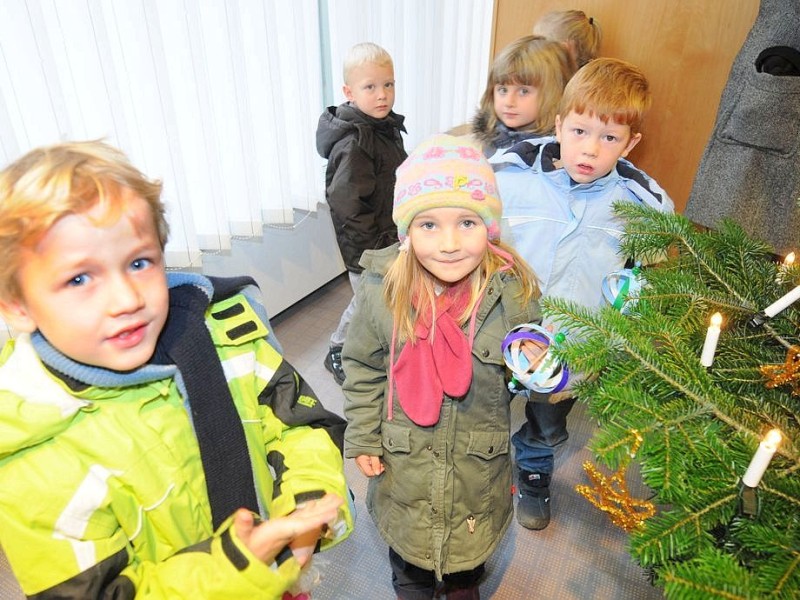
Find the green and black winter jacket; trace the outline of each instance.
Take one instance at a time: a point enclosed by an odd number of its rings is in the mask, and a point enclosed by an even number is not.
[[[11,340],[0,355],[0,543],[25,594],[33,598],[279,598],[298,576],[299,565],[287,551],[271,566],[257,560],[233,533],[228,508],[209,498],[233,489],[229,502],[247,504],[263,518],[289,514],[299,502],[331,492],[348,499],[340,449],[333,440],[341,437],[345,421],[324,409],[300,375],[282,358],[261,305],[254,298],[251,287],[186,273],[169,273],[170,315],[152,361],[135,371],[121,373],[76,363],[58,352],[38,332]],[[346,504],[334,539],[322,541],[323,550],[350,535],[353,517]],[[179,317],[199,310],[196,330]],[[220,374],[221,390],[211,385],[215,368]],[[202,365],[204,339],[212,360]]]

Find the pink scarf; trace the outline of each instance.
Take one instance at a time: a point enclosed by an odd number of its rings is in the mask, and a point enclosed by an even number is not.
[[[419,426],[431,426],[438,422],[444,394],[457,398],[466,395],[472,380],[472,367],[471,350],[475,315],[473,310],[469,340],[455,320],[463,314],[469,299],[469,289],[467,283],[445,289],[436,299],[435,321],[436,325],[434,336],[430,338],[434,317],[429,309],[420,313],[415,328],[417,339],[415,343],[406,343],[396,363],[390,369],[388,419],[392,419],[392,408],[393,382],[396,387],[399,403],[409,418]],[[414,305],[418,308],[418,299],[414,298]],[[393,334],[392,351],[395,342]]]

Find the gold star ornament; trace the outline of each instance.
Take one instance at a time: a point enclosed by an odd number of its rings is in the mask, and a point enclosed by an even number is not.
[[[792,389],[792,395],[796,396],[800,395],[800,346],[793,345],[788,349],[786,359],[783,364],[775,365],[762,365],[759,369],[762,374],[767,380],[765,387],[770,389],[791,383]]]
[[[649,501],[632,498],[628,490],[624,474],[630,460],[626,460],[615,473],[610,476],[603,475],[590,461],[583,462],[583,467],[594,486],[577,485],[575,489],[579,493],[597,508],[607,513],[613,524],[629,532],[641,527],[645,520],[653,516],[656,510],[654,504]],[[633,430],[634,442],[629,454],[630,458],[634,457],[643,440],[638,431]]]

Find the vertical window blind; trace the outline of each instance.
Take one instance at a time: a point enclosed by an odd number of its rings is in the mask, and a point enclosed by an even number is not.
[[[203,251],[230,250],[232,237],[259,237],[265,225],[292,227],[297,211],[313,211],[324,198],[324,163],[315,149],[315,126],[326,102],[343,103],[341,64],[348,47],[365,40],[383,45],[394,58],[397,83],[396,111],[406,116],[408,150],[429,134],[466,122],[472,117],[485,83],[489,60],[493,4],[492,0],[296,0],[18,0],[0,1],[0,165],[4,166],[34,147],[68,140],[103,139],[122,149],[145,174],[162,180],[171,232],[166,255],[169,268],[201,267]]]

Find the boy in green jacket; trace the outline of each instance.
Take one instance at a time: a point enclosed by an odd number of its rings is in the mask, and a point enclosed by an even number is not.
[[[353,517],[342,500],[347,492],[340,451],[344,420],[324,409],[308,386],[281,355],[250,278],[212,279],[189,273],[165,273],[163,254],[168,232],[160,183],[147,179],[117,150],[101,142],[64,143],[31,151],[0,173],[0,314],[19,334],[0,353],[0,543],[25,594],[39,598],[279,598],[295,582],[317,546],[328,547],[350,535]]]

